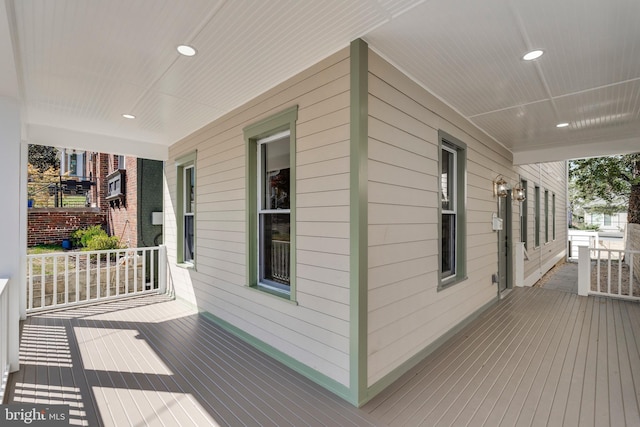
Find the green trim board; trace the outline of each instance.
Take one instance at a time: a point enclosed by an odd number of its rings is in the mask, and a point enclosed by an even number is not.
[[[177,265],[184,268],[195,269],[197,264],[196,260],[197,256],[197,228],[196,224],[197,212],[197,150],[176,158],[175,163],[177,177],[176,182],[176,229],[177,243],[176,247],[177,253],[176,252]],[[184,169],[193,165],[194,173],[194,184],[196,189],[194,192],[195,205],[194,220],[194,261],[188,263],[184,262],[184,223],[183,219],[184,211],[183,201],[184,195],[184,184],[183,173]]]
[[[246,239],[246,264],[247,286],[258,289],[258,219],[257,210],[258,190],[256,185],[257,179],[257,140],[282,131],[289,130],[290,134],[290,234],[290,269],[289,273],[290,281],[290,294],[270,292],[272,294],[296,302],[296,294],[296,190],[296,123],[298,116],[298,105],[294,105],[274,115],[247,126],[243,130],[245,142],[245,160],[246,172],[245,176],[246,200],[246,222],[247,226]]]
[[[368,355],[367,339],[368,335],[368,212],[368,45],[363,40],[357,39],[351,43],[350,52],[350,172],[350,389],[351,395],[349,400],[357,406],[361,405],[367,389]]]
[[[456,218],[455,240],[456,248],[455,260],[456,266],[455,275],[443,280],[440,272],[442,264],[442,249],[440,248],[438,252],[438,269],[439,269],[437,290],[440,291],[448,288],[467,279],[467,246],[466,248],[467,222],[466,216],[467,206],[467,145],[456,138],[441,130],[438,130],[438,168],[442,163],[442,147],[445,146],[456,151]],[[438,202],[438,240],[440,246],[442,239],[442,204]],[[438,187],[441,185],[438,181]]]
[[[381,392],[406,373],[417,365],[446,342],[476,319],[488,309],[501,300],[496,296],[482,306],[441,336],[389,373],[368,388],[366,398],[360,404],[364,404]]]

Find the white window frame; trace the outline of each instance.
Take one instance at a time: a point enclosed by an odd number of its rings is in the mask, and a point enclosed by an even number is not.
[[[182,208],[182,228],[183,232],[181,237],[183,241],[182,263],[193,265],[195,262],[195,195],[194,193],[194,204],[193,209],[187,209],[188,205],[191,201],[190,192],[190,180],[187,182],[187,172],[191,169],[191,176],[194,177],[194,188],[195,186],[195,165],[193,164],[182,167],[182,175],[183,173],[182,181],[183,185],[182,192],[183,203]],[[187,226],[187,219],[188,217],[192,218],[192,222],[194,230],[193,246],[191,259],[187,258],[187,240],[186,236]]]
[[[447,180],[453,180],[451,199],[449,201],[449,206],[454,208],[449,210],[442,209],[441,215],[448,215],[452,216],[454,229],[454,232],[457,236],[457,204],[457,193],[458,189],[457,168],[457,151],[449,146],[443,145],[441,149],[451,154],[453,161],[453,168],[448,173]],[[454,244],[453,259],[450,263],[453,267],[451,271],[445,272],[441,272],[441,280],[446,281],[446,280],[456,276],[458,253],[458,246],[455,237],[454,238],[453,246]],[[442,198],[442,183],[441,181],[442,177],[440,177],[440,182],[441,200]],[[449,181],[446,186],[450,186]],[[442,257],[446,256],[443,252]],[[445,235],[440,237],[444,239]]]
[[[256,193],[257,199],[256,203],[258,220],[256,224],[257,228],[256,232],[258,237],[258,254],[257,258],[258,286],[268,290],[285,294],[290,295],[291,286],[278,283],[264,278],[265,263],[264,256],[261,250],[261,243],[263,238],[262,221],[263,215],[276,214],[288,214],[291,222],[291,207],[288,209],[262,209],[262,202],[264,195],[263,168],[262,147],[271,143],[287,138],[291,138],[291,131],[288,129],[257,140],[256,142],[257,174],[257,189]],[[291,171],[291,153],[289,150],[289,168]],[[291,255],[289,261],[289,270],[291,265]]]

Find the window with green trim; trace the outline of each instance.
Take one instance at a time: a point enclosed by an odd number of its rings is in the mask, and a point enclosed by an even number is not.
[[[556,196],[554,192],[552,195],[552,238],[555,242],[556,238]]]
[[[176,211],[177,231],[177,259],[179,264],[189,267],[195,267],[196,235],[195,231],[196,215],[196,154],[194,153],[180,158],[176,161],[177,171],[177,207]]]
[[[440,278],[439,289],[445,288],[466,278],[466,208],[465,204],[466,198],[466,145],[441,131],[440,135],[440,170],[439,181],[441,202],[440,207]]]
[[[545,189],[544,194],[544,225],[545,243],[549,243],[549,191]]]
[[[297,106],[243,129],[246,142],[247,168],[247,224],[248,230],[247,271],[249,286],[280,296],[294,300],[295,280],[295,122],[297,118]]]
[[[525,243],[525,248],[529,249],[528,248],[528,205],[527,198],[528,200],[527,184],[527,180],[521,180],[521,184],[524,191],[525,197],[521,204],[520,212],[521,216],[520,220],[521,234],[521,242]]]
[[[540,244],[540,207],[541,202],[540,197],[541,197],[540,192],[540,187],[536,185],[534,189],[534,246],[539,248]]]

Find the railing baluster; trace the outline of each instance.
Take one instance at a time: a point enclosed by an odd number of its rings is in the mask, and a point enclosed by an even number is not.
[[[58,283],[58,271],[57,267],[58,263],[58,257],[54,255],[52,257],[53,261],[53,265],[52,290],[53,294],[52,295],[52,305],[57,305]]]
[[[120,268],[121,262],[120,255],[120,251],[116,251],[116,258],[115,256],[116,264],[116,280],[115,287],[116,295],[120,295]]]
[[[623,260],[622,253],[618,253],[618,295],[622,295],[622,266]]]
[[[125,294],[129,294],[129,259],[127,253],[125,252],[124,260],[125,272]]]
[[[97,262],[96,267],[97,271],[96,276],[96,295],[97,299],[100,299],[101,295],[100,288],[101,290],[101,276],[100,272],[101,268],[101,253],[97,253]]]
[[[631,297],[635,296],[633,291],[635,282],[634,271],[634,253],[632,252],[628,252],[629,258],[629,280],[630,286],[629,293]]]
[[[89,253],[87,253],[86,258],[86,275],[85,273],[86,279],[86,301],[88,301],[91,299],[90,296],[90,273],[91,267],[90,269],[91,262],[90,257],[91,257]]]
[[[69,268],[69,255],[65,253],[64,260],[64,280],[65,284],[64,297],[65,304],[69,304],[69,276],[68,272]]]
[[[600,254],[601,256],[600,250],[596,249],[596,253],[597,273],[597,292],[601,292],[601,271]]]
[[[108,253],[106,257],[106,297],[110,296],[111,272],[111,268],[110,263],[111,253]]]
[[[41,302],[40,306],[41,308],[45,306],[45,292],[46,288],[45,279],[45,272],[46,268],[45,257],[44,255],[40,257],[41,263],[41,279],[40,283],[41,293]]]
[[[79,264],[80,259],[80,255],[76,254],[75,258],[76,266],[76,270],[75,277],[76,275],[75,295],[75,303],[79,302],[79,290],[80,284],[79,280],[80,272],[80,262]]]
[[[134,287],[133,293],[137,293],[138,281],[138,277],[137,270],[138,262],[137,251],[133,251],[133,272],[134,276],[133,281],[133,289]]]
[[[28,281],[29,297],[27,303],[27,308],[29,309],[33,309],[33,299],[34,295],[33,290],[33,262],[34,258],[28,258],[28,274],[29,278]]]
[[[150,253],[150,289],[157,289],[155,281],[156,276],[155,271],[156,261],[155,263],[156,255],[160,253],[159,252],[158,249],[153,249]]]
[[[607,250],[607,292],[611,294],[611,252]]]

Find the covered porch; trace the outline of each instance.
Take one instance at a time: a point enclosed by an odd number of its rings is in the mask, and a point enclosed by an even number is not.
[[[297,425],[409,425],[487,425],[580,425],[611,426],[634,425],[640,417],[640,304],[595,296],[588,297],[540,288],[516,288],[360,410],[265,355],[183,303],[158,294],[34,315],[25,320],[21,328],[20,370],[10,378],[8,403],[28,402],[71,405],[71,425],[222,425]]]

